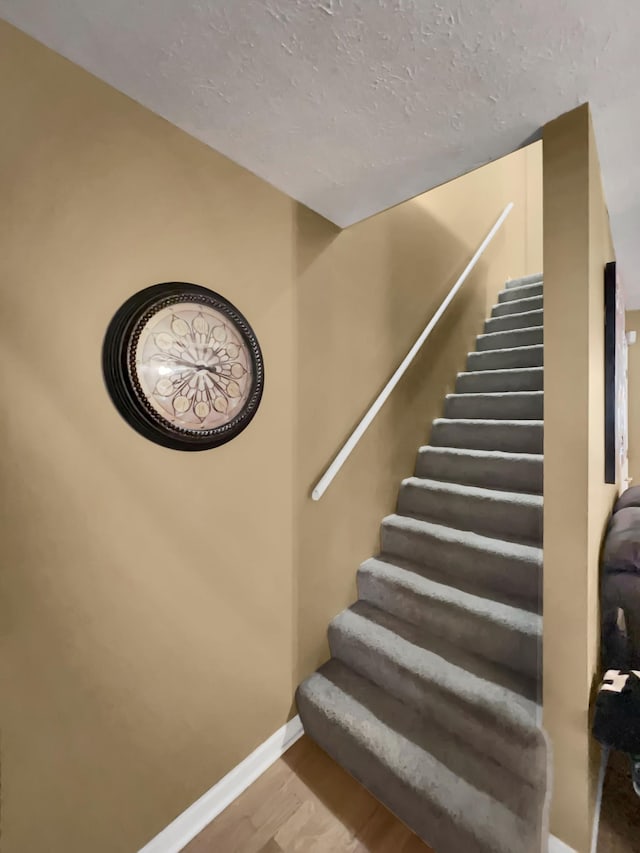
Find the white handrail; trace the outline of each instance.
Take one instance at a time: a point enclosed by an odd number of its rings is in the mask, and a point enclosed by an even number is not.
[[[316,501],[320,499],[355,447],[402,377],[444,312],[511,211],[514,205],[512,201],[505,208],[428,324],[406,356],[334,459],[314,488],[311,495],[312,499]]]

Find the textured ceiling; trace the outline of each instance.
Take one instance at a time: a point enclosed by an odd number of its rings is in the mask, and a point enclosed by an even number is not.
[[[345,226],[512,151],[537,134],[543,123],[587,100],[591,102],[618,259],[630,304],[640,308],[640,159],[640,4],[615,0],[454,0],[442,3],[419,0],[125,0],[0,0],[0,14],[12,23],[341,226]]]

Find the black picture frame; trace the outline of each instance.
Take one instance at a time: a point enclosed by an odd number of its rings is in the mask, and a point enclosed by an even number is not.
[[[617,386],[616,376],[617,322],[617,289],[616,262],[606,263],[604,274],[605,341],[604,349],[605,361],[605,484],[616,484],[617,446],[616,434]]]
[[[264,389],[264,365],[262,353],[256,335],[244,315],[227,299],[214,291],[196,284],[181,282],[167,282],[149,286],[131,296],[116,312],[107,329],[102,350],[102,368],[106,388],[116,408],[128,424],[142,436],[167,448],[184,451],[200,451],[215,448],[230,441],[247,427],[257,412]],[[226,317],[242,338],[250,355],[252,367],[252,387],[243,407],[229,422],[209,430],[194,430],[178,427],[162,417],[147,400],[136,378],[132,363],[138,338],[146,322],[158,311],[171,305],[186,302],[208,305]]]

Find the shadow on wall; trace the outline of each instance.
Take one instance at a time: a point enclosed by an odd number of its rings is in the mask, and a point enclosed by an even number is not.
[[[428,441],[431,421],[442,414],[444,395],[452,391],[457,371],[461,371],[485,316],[487,268],[482,260],[320,502],[310,500],[311,489],[439,306],[476,248],[456,237],[426,211],[419,198],[342,232],[304,207],[298,206],[296,221],[297,281],[295,398],[297,402],[294,457],[294,685],[329,657],[325,631],[330,620],[356,598],[355,582],[358,565],[378,550],[380,520],[394,510],[400,480],[413,473],[417,448]]]

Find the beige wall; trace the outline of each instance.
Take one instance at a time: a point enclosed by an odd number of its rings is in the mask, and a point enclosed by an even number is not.
[[[283,617],[292,607],[292,525],[294,312],[293,266],[294,207],[287,198],[64,60],[4,25],[0,29],[0,98],[3,123],[0,146],[1,439],[3,568],[0,578],[3,853],[131,853],[286,720],[292,701],[292,619]],[[103,335],[112,313],[128,296],[145,285],[165,280],[190,280],[223,292],[249,317],[262,343],[267,365],[265,397],[256,421],[235,441],[207,454],[177,453],[144,441],[120,419],[103,388],[100,360]]]
[[[393,507],[398,479],[411,471],[415,456],[502,279],[540,269],[539,145],[342,232],[248,173],[6,25],[0,25],[0,98],[4,131],[0,136],[1,461],[3,566],[0,575],[0,650],[3,853],[133,853],[292,715],[294,685],[326,656],[326,622],[353,597],[356,565],[376,549],[379,520]],[[247,315],[260,339],[266,362],[266,391],[257,418],[236,441],[202,455],[173,452],[144,441],[121,420],[104,391],[100,368],[101,339],[113,312],[129,295],[150,283],[171,280],[192,281],[223,292]],[[320,505],[308,499],[313,483],[430,315],[508,200],[517,208],[434,337]]]
[[[633,486],[640,485],[640,310],[626,311],[625,320],[625,327],[627,331],[636,331],[637,335],[636,343],[628,347],[628,440],[629,474]]]
[[[598,668],[599,625],[598,604],[598,559],[602,536],[617,490],[604,484],[604,265],[614,258],[589,108],[585,105],[545,126],[543,138],[544,198],[545,346],[544,613],[544,723],[554,746],[554,794],[551,831],[580,853],[590,850],[598,750],[589,733],[589,703]]]

